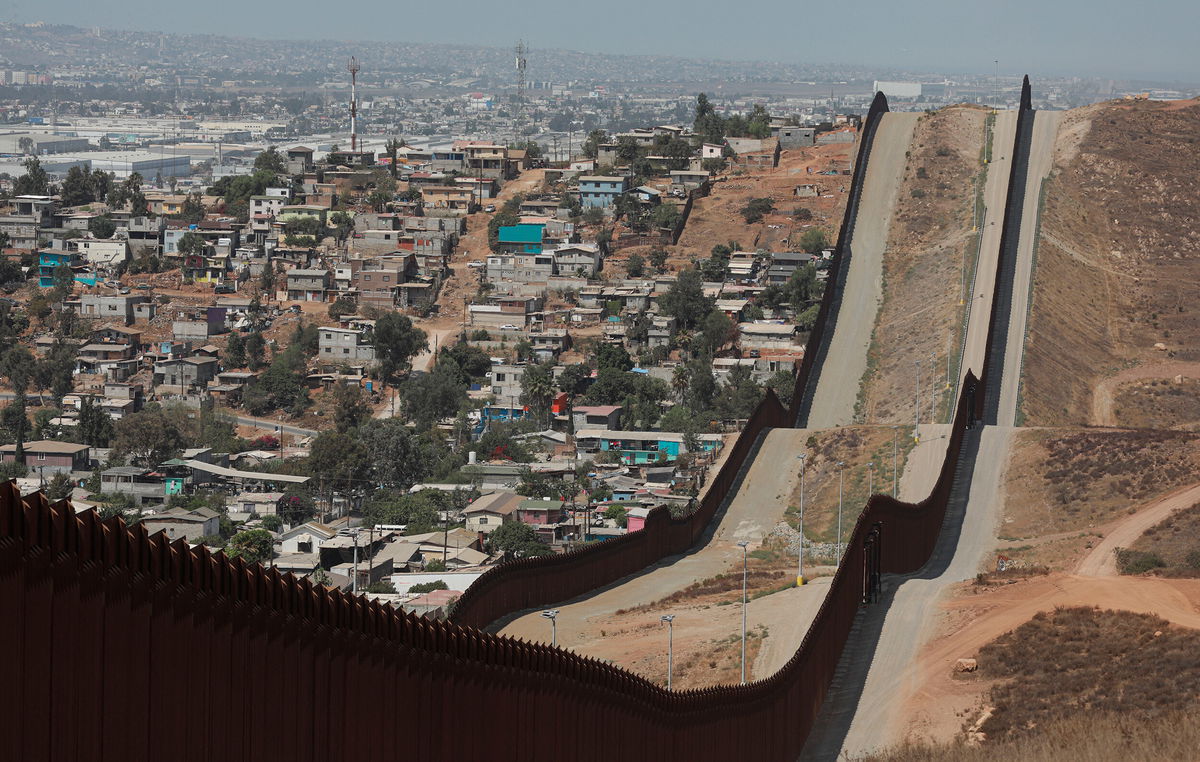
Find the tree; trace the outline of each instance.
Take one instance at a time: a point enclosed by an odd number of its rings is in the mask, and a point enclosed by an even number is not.
[[[800,248],[804,251],[811,254],[819,254],[823,249],[828,248],[828,240],[825,232],[817,228],[810,228],[804,232],[800,240]]]
[[[308,460],[309,470],[323,482],[327,488],[340,492],[347,492],[361,487],[367,483],[373,458],[357,438],[335,431],[325,431],[320,433],[312,443]]]
[[[665,230],[672,230],[678,225],[681,214],[677,205],[669,203],[664,203],[657,206],[650,215],[650,222],[656,229]]]
[[[136,464],[149,468],[157,467],[164,461],[176,456],[188,443],[175,417],[166,414],[159,405],[149,405],[141,411],[125,416],[115,423],[114,449],[118,454],[130,457]]]
[[[17,178],[13,185],[13,195],[48,195],[50,190],[48,174],[41,165],[40,160],[36,157],[32,157],[22,162],[26,173]]]
[[[772,199],[765,197],[751,198],[741,210],[741,213],[747,223],[753,224],[761,221],[766,214],[774,210],[775,207]]]
[[[90,181],[90,175],[77,165],[70,168],[59,188],[59,195],[64,206],[77,206],[84,205],[96,200],[93,194],[93,187]]]
[[[372,493],[365,503],[363,510],[364,523],[369,526],[388,525],[405,525],[405,534],[418,534],[431,531],[438,527],[438,512],[450,508],[446,494],[439,490],[427,489],[411,495],[403,492],[392,490],[380,490]]]
[[[444,580],[436,580],[428,583],[418,583],[410,586],[407,592],[414,595],[423,594],[437,590],[445,590],[449,588]]]
[[[398,175],[398,150],[406,144],[403,139],[389,138],[385,144],[385,151],[389,158],[389,170],[392,178],[395,179]]]
[[[52,292],[55,301],[60,301],[66,298],[73,291],[74,285],[74,273],[70,266],[63,264],[54,268],[52,276],[53,284]]]
[[[751,370],[745,366],[735,366],[728,375],[726,383],[715,401],[715,405],[718,416],[724,419],[747,419],[762,400],[763,389],[754,378]]]
[[[243,343],[243,347],[246,360],[245,364],[250,370],[256,371],[262,368],[266,363],[265,357],[266,343],[264,338],[260,332],[256,331],[246,335]]]
[[[418,431],[425,431],[431,428],[440,420],[454,415],[467,400],[467,384],[460,380],[457,370],[451,366],[439,364],[435,366],[432,372],[413,376],[405,381],[400,389],[402,411],[407,419],[412,421]]]
[[[305,491],[292,490],[285,493],[279,500],[276,506],[277,515],[287,524],[293,526],[300,524],[316,516],[316,509],[312,497]]]
[[[266,514],[261,517],[260,521],[264,529],[273,532],[279,532],[283,526],[283,521],[277,514]]]
[[[726,345],[735,339],[737,334],[737,325],[719,310],[712,310],[704,320],[699,343],[699,348],[702,353],[709,356],[714,355]]]
[[[69,498],[73,489],[74,485],[70,477],[66,474],[62,472],[56,472],[46,486],[45,493],[48,499],[52,501],[56,501]]]
[[[116,231],[116,225],[108,215],[101,215],[93,218],[89,220],[88,227],[93,236],[99,239],[111,239]]]
[[[596,159],[598,155],[598,150],[600,145],[607,142],[608,136],[604,130],[600,129],[594,129],[588,135],[583,144],[582,149],[583,155],[587,158]]]
[[[225,546],[225,554],[231,558],[242,558],[247,564],[261,563],[271,558],[273,554],[273,545],[274,539],[269,531],[262,529],[254,529],[240,532],[234,535]]]
[[[649,259],[650,263],[658,274],[665,271],[668,257],[668,252],[663,247],[656,247],[650,252]]]
[[[591,370],[586,364],[578,363],[566,366],[557,379],[558,388],[570,395],[577,395],[585,393],[591,380]]]
[[[338,432],[345,433],[357,428],[370,418],[371,410],[367,404],[361,389],[357,384],[347,384],[339,384],[335,390],[335,402],[334,419],[335,427]]]
[[[788,299],[794,311],[799,314],[806,305],[817,297],[819,288],[815,267],[811,262],[794,271],[787,284]]]
[[[627,371],[633,367],[633,361],[622,345],[605,343],[598,346],[596,352],[597,371],[602,371],[609,368],[613,368],[622,371]]]
[[[334,302],[330,304],[328,311],[330,317],[335,320],[339,320],[346,315],[352,315],[356,313],[358,308],[355,300],[351,297],[343,295],[338,297]]]
[[[206,210],[202,202],[202,198],[201,193],[197,192],[187,195],[181,208],[178,218],[189,223],[196,223],[204,219],[206,215]]]
[[[23,446],[30,427],[28,417],[25,397],[23,393],[18,393],[16,397],[6,406],[0,410],[0,425],[3,429],[5,440],[17,443],[16,459],[20,461],[23,457]]]
[[[626,266],[626,270],[629,277],[634,278],[639,278],[644,275],[645,267],[645,261],[643,257],[637,253],[633,253],[628,258]]]
[[[246,366],[247,362],[247,358],[245,344],[245,340],[241,334],[235,331],[231,333],[227,342],[224,356],[225,364],[230,368],[241,368]]]
[[[259,385],[270,401],[271,407],[285,410],[293,415],[298,414],[308,407],[310,403],[305,382],[307,375],[307,361],[300,346],[292,345],[286,350],[275,355],[266,371],[262,376]],[[253,356],[250,349],[250,340],[255,334],[247,338],[247,352],[251,359],[251,367],[253,370]]]
[[[488,535],[487,546],[490,552],[497,553],[507,553],[520,557],[527,557],[548,555],[552,553],[548,545],[542,542],[534,529],[530,526],[521,522],[504,522]]]
[[[286,173],[286,160],[284,156],[278,152],[274,146],[270,146],[267,150],[262,152],[255,157],[254,168],[257,171],[265,171],[277,175]]]
[[[77,346],[63,341],[60,337],[51,347],[42,358],[37,361],[34,367],[34,380],[39,390],[49,389],[57,404],[73,388]]]
[[[550,421],[550,411],[554,388],[552,372],[548,365],[534,364],[526,366],[522,376],[522,394],[519,402],[528,407],[534,420],[549,427]]]
[[[675,282],[659,300],[660,309],[665,313],[676,318],[682,328],[689,329],[697,325],[714,308],[714,300],[704,295],[701,274],[698,270],[690,269],[682,272]]]
[[[375,484],[400,490],[406,490],[429,476],[431,467],[430,454],[420,439],[412,435],[403,421],[397,418],[370,419],[358,429],[357,438],[372,455],[370,478]]]
[[[408,369],[412,357],[427,349],[428,345],[425,332],[413,325],[410,317],[390,311],[376,322],[373,337],[373,342],[380,365],[381,374],[384,380],[390,380],[400,369]]]
[[[348,212],[339,210],[332,213],[329,220],[335,229],[335,236],[336,240],[339,245],[345,241],[354,227],[354,221]],[[393,194],[386,194],[389,201]],[[379,204],[371,204],[378,208]]]
[[[206,248],[206,243],[203,237],[193,231],[188,231],[182,235],[176,245],[176,248],[179,254],[184,257],[203,254]]]
[[[34,379],[36,360],[28,349],[20,345],[14,345],[5,353],[0,361],[0,374],[8,379],[10,387],[19,394],[23,394]]]
[[[606,519],[613,520],[619,528],[625,528],[627,524],[628,509],[624,506],[620,504],[615,504],[608,507],[603,514]]]
[[[84,443],[94,447],[108,447],[114,435],[114,428],[113,419],[101,408],[94,402],[92,397],[88,396],[82,398],[78,421],[78,436]]]

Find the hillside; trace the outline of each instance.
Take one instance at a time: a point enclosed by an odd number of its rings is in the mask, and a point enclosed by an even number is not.
[[[911,422],[914,396],[914,360],[920,360],[927,375],[930,361],[939,380],[951,365],[956,368],[965,308],[960,302],[960,289],[972,277],[978,237],[973,229],[973,209],[977,181],[982,188],[986,109],[961,105],[921,116],[913,133],[913,143],[894,210],[883,263],[883,300],[877,318],[856,416],[859,421],[884,423]],[[940,396],[936,419],[946,421],[953,389],[945,389]]]
[[[1030,425],[1104,424],[1109,425],[1190,425],[1200,422],[1200,407],[1171,399],[1170,388],[1200,374],[1200,312],[1188,297],[1200,278],[1200,232],[1194,224],[1200,210],[1200,100],[1171,103],[1140,101],[1110,102],[1067,113],[1060,129],[1053,173],[1046,185],[1023,379],[1022,412]]]

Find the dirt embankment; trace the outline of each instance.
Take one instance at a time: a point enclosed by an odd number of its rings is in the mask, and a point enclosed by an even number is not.
[[[1171,360],[1200,364],[1200,311],[1189,296],[1200,281],[1200,231],[1194,223],[1200,213],[1200,100],[1173,104],[1139,101],[1100,104],[1066,114],[1060,129],[1054,171],[1045,188],[1031,315],[1024,365],[1022,409],[1028,424],[1057,425],[1097,423],[1189,425],[1200,422],[1200,407],[1182,403],[1141,377],[1128,379],[1128,388],[1104,388],[1096,400],[1097,386],[1124,369]]]
[[[937,421],[946,421],[951,411],[946,402],[954,390],[943,390],[950,355],[951,378],[956,367],[965,307],[960,304],[960,288],[969,287],[976,251],[973,212],[984,144],[987,112],[977,107],[958,106],[923,115],[918,122],[892,220],[884,259],[883,302],[877,317],[862,393],[856,412],[858,421],[891,423],[912,420],[915,391],[915,360],[922,362],[923,408],[928,409],[933,388],[938,390]]]

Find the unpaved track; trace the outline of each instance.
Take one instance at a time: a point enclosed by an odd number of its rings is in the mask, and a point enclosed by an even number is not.
[[[1167,518],[1176,511],[1182,510],[1200,502],[1200,485],[1194,485],[1177,491],[1146,506],[1108,530],[1103,539],[1077,566],[1076,573],[1082,576],[1109,577],[1118,575],[1115,552],[1117,548],[1129,547],[1151,527]]]
[[[1038,212],[1042,182],[1052,169],[1054,146],[1061,112],[1037,111],[1035,115],[1028,173],[1013,289],[1013,302],[1000,394],[1000,405],[997,423],[1001,426],[1011,426],[1015,424],[1021,375],[1028,309],[1033,273],[1033,260],[1038,228]]]
[[[993,153],[984,190],[984,211],[982,237],[972,297],[973,301],[968,323],[967,338],[960,374],[964,377],[967,370],[971,370],[978,376],[982,371],[986,348],[986,341],[993,294],[1004,210],[1012,159],[1011,155],[1016,126],[1016,111],[998,112],[993,128]]]
[[[882,118],[872,146],[862,196],[851,243],[853,254],[850,263],[840,310],[814,395],[808,424],[815,429],[852,425],[858,392],[866,369],[871,335],[882,298],[882,263],[895,201],[902,180],[914,128],[919,115],[915,113],[885,113]]]
[[[559,644],[590,656],[603,638],[599,633],[598,620],[621,610],[655,602],[697,581],[715,576],[742,562],[742,551],[735,543],[746,540],[751,551],[760,544],[782,518],[798,479],[798,469],[792,461],[795,455],[803,451],[808,430],[780,428],[768,431],[758,454],[711,538],[699,549],[684,555],[671,557],[643,572],[585,596],[557,606]],[[530,612],[503,626],[500,633],[530,640],[545,641],[549,635],[546,622],[538,612]],[[811,597],[819,597],[818,588],[813,588]],[[677,659],[683,656],[677,648]]]

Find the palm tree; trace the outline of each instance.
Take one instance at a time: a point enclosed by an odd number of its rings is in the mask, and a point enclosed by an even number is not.
[[[674,369],[671,383],[679,401],[682,402],[685,393],[689,384],[688,370],[685,364],[679,364]]]

